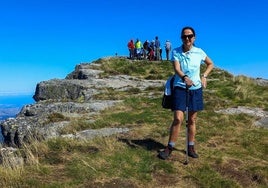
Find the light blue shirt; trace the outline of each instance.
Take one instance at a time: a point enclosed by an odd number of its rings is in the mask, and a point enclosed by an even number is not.
[[[180,63],[180,67],[182,71],[186,75],[193,81],[194,85],[188,89],[193,90],[198,89],[202,87],[202,85],[200,77],[200,67],[201,65],[204,61],[207,55],[206,54],[201,48],[196,48],[198,47],[193,46],[190,51],[186,52],[183,52],[182,47],[181,45],[180,47],[176,48],[172,51],[172,57],[171,59],[174,64],[175,59],[176,60]],[[181,77],[176,74],[175,77],[174,86],[178,86],[186,89],[186,85],[181,78]]]

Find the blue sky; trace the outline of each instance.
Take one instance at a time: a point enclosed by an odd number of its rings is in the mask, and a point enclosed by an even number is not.
[[[0,3],[0,94],[9,93],[34,93],[37,82],[57,78],[63,78],[74,69],[77,64],[84,62],[91,62],[102,57],[117,55],[128,55],[127,42],[131,39],[139,38],[142,42],[146,40],[152,40],[158,35],[163,48],[165,40],[169,39],[174,47],[181,45],[180,34],[181,28],[185,26],[192,26],[196,31],[196,46],[201,47],[211,58],[217,67],[224,69],[235,75],[242,74],[251,77],[257,77],[268,78],[268,55],[267,51],[268,35],[268,5],[266,0],[247,1],[243,0],[201,0],[183,1],[177,0],[151,1],[101,0],[95,1],[83,0],[3,0]]]

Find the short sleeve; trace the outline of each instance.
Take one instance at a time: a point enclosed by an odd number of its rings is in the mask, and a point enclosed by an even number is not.
[[[201,54],[201,58],[203,62],[204,62],[207,56],[207,55],[201,48],[200,50]]]
[[[179,61],[179,48],[176,48],[172,50],[171,62],[172,61]]]

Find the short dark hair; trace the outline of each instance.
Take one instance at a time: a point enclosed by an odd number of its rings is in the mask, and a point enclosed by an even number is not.
[[[185,30],[188,29],[192,31],[194,36],[195,36],[195,31],[192,27],[188,26],[184,27],[181,31],[181,36],[183,36]]]

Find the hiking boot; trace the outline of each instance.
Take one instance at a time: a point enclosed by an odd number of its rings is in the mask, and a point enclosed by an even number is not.
[[[194,147],[193,145],[188,145],[188,156],[192,157],[193,158],[198,158],[199,157],[197,153],[195,152]]]
[[[158,157],[161,159],[165,160],[171,155],[173,148],[173,147],[168,145],[165,149],[164,151],[159,152]]]

